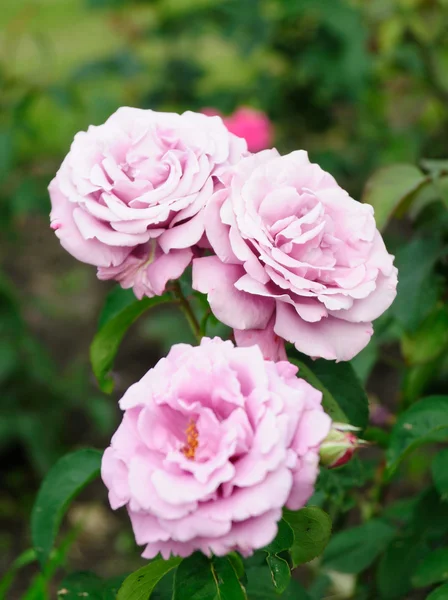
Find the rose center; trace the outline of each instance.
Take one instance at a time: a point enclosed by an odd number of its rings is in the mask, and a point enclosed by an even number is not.
[[[187,459],[191,460],[195,459],[196,450],[199,444],[198,437],[198,432],[194,421],[190,420],[190,421],[185,431],[186,435],[186,443],[181,450]]]

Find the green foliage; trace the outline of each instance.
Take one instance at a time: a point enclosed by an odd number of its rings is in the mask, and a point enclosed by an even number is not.
[[[345,530],[332,536],[330,541],[323,555],[323,564],[328,568],[344,573],[359,573],[367,569],[384,550],[395,535],[395,529],[386,522],[379,519],[374,519],[367,522],[360,526]]]
[[[64,456],[55,464],[46,477],[40,489],[34,505],[31,520],[32,540],[38,559],[42,566],[46,564],[57,533],[58,528],[66,510],[73,499],[85,486],[99,475],[102,452],[91,449],[83,449]]]
[[[91,343],[90,356],[93,371],[98,381],[101,390],[107,393],[111,393],[115,383],[109,373],[121,341],[130,326],[143,314],[151,308],[170,301],[171,297],[167,295],[139,300],[130,297],[126,290],[121,294],[113,289],[113,294],[102,313],[100,320],[101,326]]]
[[[385,229],[390,219],[394,213],[399,211],[403,212],[411,202],[416,193],[428,180],[416,166],[404,164],[397,164],[380,169],[367,181],[364,192],[363,201],[373,206],[375,213],[375,218],[378,228],[381,230]]]
[[[247,570],[247,583],[246,588],[248,600],[276,600],[279,598],[282,600],[310,600],[310,599],[304,588],[294,579],[290,579],[288,587],[283,593],[279,593],[277,589],[275,588],[270,570],[264,567],[252,567]]]
[[[432,592],[427,596],[426,600],[446,600],[448,597],[448,584],[446,584],[439,587]]]
[[[110,580],[101,580],[96,574],[88,572],[78,572],[68,575],[62,582],[58,594],[58,600],[77,600],[81,597],[86,597],[92,600],[115,600],[119,589],[125,576],[121,576]]]
[[[181,562],[181,558],[172,558],[166,561],[160,559],[156,559],[146,566],[136,571],[126,578],[119,590],[117,596],[117,600],[146,600],[150,598],[153,591],[159,581],[168,573],[173,569],[177,568]]]
[[[444,500],[448,500],[448,447],[439,452],[434,458],[431,465],[434,484],[438,492]]]
[[[292,350],[290,360],[299,367],[299,375],[323,393],[323,404],[326,411],[335,421],[346,422],[363,429],[368,421],[368,401],[367,396],[361,384],[350,363],[346,362],[337,363],[332,361],[327,361],[323,359],[313,360]]]
[[[434,396],[422,400],[416,403],[400,416],[392,431],[391,438],[387,454],[389,472],[393,473],[402,459],[417,447],[427,443],[448,441],[448,396]]]
[[[173,600],[204,600],[211,598],[218,600],[244,600],[245,595],[231,562],[226,558],[217,558],[209,559],[200,553],[196,553],[181,562],[176,571],[173,589]]]
[[[330,538],[332,526],[330,516],[317,507],[310,506],[298,511],[292,511],[285,509],[284,514],[284,518],[293,530],[294,537],[294,541],[290,548],[291,557],[294,567],[312,560],[322,554]]]
[[[436,583],[442,582],[448,579],[448,548],[440,548],[428,554],[418,566],[412,578],[413,587],[426,587]]]
[[[35,549],[28,549],[23,552],[20,556],[15,559],[7,571],[2,577],[0,581],[0,598],[5,598],[8,591],[12,585],[17,574],[22,568],[33,562],[37,559],[37,555]]]

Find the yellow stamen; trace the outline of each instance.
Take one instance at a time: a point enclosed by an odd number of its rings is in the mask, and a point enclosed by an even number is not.
[[[194,460],[195,456],[196,450],[199,444],[198,439],[198,432],[194,421],[190,420],[190,421],[185,432],[186,434],[187,443],[185,445],[181,450],[185,457],[190,460]]]

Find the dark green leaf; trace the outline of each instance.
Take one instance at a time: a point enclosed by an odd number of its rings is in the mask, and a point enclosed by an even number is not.
[[[245,600],[245,595],[236,575],[235,571],[227,558],[215,558],[211,560],[199,553],[196,553],[191,556],[183,560],[177,569],[175,576],[173,594],[173,600]]]
[[[293,579],[291,579],[287,588],[283,593],[279,594],[274,586],[270,569],[266,566],[258,566],[247,569],[248,582],[246,588],[248,600],[278,600],[279,598],[282,600],[309,600],[309,596],[301,585]]]
[[[121,576],[108,580],[102,580],[95,574],[91,572],[77,572],[69,575],[63,580],[58,591],[58,600],[78,600],[85,597],[89,600],[115,600],[119,589],[123,582],[126,576]]]
[[[437,492],[435,488],[430,487],[419,498],[414,510],[411,526],[414,533],[420,535],[421,538],[429,541],[438,540],[448,533],[448,503],[444,501]]]
[[[445,448],[438,453],[434,458],[432,464],[432,474],[434,483],[437,490],[444,500],[448,500],[448,448]]]
[[[236,573],[238,578],[240,579],[245,576],[244,575],[245,573],[245,569],[243,561],[241,557],[238,553],[234,552],[232,552],[227,555],[227,557],[231,563]]]
[[[448,600],[448,584],[444,584],[433,591],[426,597],[426,600]]]
[[[157,583],[163,577],[169,572],[180,564],[182,560],[181,558],[172,558],[166,561],[161,559],[157,559],[151,562],[147,565],[136,571],[126,578],[119,590],[117,596],[117,600],[148,600]]]
[[[297,511],[284,510],[284,518],[290,525],[294,533],[294,543],[291,548],[290,551],[294,566],[296,566],[310,561],[321,554],[327,545],[330,538],[332,525],[329,515],[319,508],[311,506]]]
[[[354,528],[348,529],[334,535],[331,539],[323,555],[323,565],[329,569],[346,573],[359,573],[368,568],[387,546],[395,534],[395,528],[380,519],[374,519]]]
[[[417,536],[412,536],[400,537],[392,542],[381,557],[377,573],[377,583],[381,596],[385,600],[401,600],[407,597],[407,594],[411,587],[411,578],[415,571],[417,566],[426,550],[426,543]]]
[[[41,565],[46,563],[57,533],[58,528],[68,506],[75,496],[91,481],[99,475],[102,455],[100,451],[92,449],[83,449],[63,456],[52,468],[45,478],[37,496],[33,509],[31,519],[31,530],[33,543]]]
[[[245,594],[231,561],[226,557],[214,557],[211,566],[215,581],[217,585],[217,589],[216,598],[220,600],[245,600]]]
[[[293,545],[294,541],[294,536],[293,531],[289,524],[283,518],[278,524],[278,532],[276,538],[268,545],[263,549],[270,554],[277,554],[283,551],[287,550]]]
[[[102,600],[102,580],[95,574],[91,572],[80,572],[71,574],[63,580],[58,591],[58,600],[79,600],[80,597],[87,597],[91,600]]]
[[[364,203],[370,204],[374,207],[377,226],[381,231],[385,228],[394,212],[400,208],[403,212],[403,204],[407,205],[411,202],[413,194],[429,180],[416,166],[408,164],[396,164],[378,170],[367,182],[362,199]]]
[[[132,289],[124,289],[117,284],[107,295],[98,320],[98,328],[99,330],[111,320],[118,315],[125,309],[136,302],[137,300]]]
[[[412,578],[412,582],[413,586],[418,588],[425,587],[448,580],[448,548],[439,548],[426,556],[418,566]]]
[[[326,412],[331,416],[334,421],[347,422],[363,429],[368,423],[368,398],[350,363],[346,362],[338,363],[321,359],[313,360],[295,351],[290,351],[290,360],[300,368],[298,375],[323,392],[323,404]]]
[[[100,387],[104,392],[109,393],[113,390],[114,384],[112,378],[108,375],[119,347],[121,340],[131,325],[146,311],[160,304],[172,301],[168,294],[162,296],[150,298],[144,298],[140,301],[136,300],[129,304],[126,303],[126,298],[123,299],[123,309],[117,312],[117,307],[118,301],[111,302],[110,319],[106,320],[106,316],[102,315],[102,326],[95,336],[90,348],[90,357],[94,373],[98,381]]]
[[[269,555],[267,558],[267,563],[271,572],[272,579],[275,589],[280,593],[284,592],[288,586],[291,578],[291,573],[290,568],[286,560],[275,555]]]
[[[415,331],[423,320],[429,315],[436,305],[439,293],[437,280],[433,274],[434,266],[441,253],[441,242],[437,235],[430,238],[416,238],[406,245],[399,248],[396,253],[395,265],[397,266],[399,274],[398,293],[396,298],[390,309],[390,314],[408,331]]]
[[[399,417],[392,431],[389,449],[387,455],[388,475],[393,474],[402,459],[414,449],[426,443],[448,440],[448,396],[433,396],[425,398],[413,405]]]

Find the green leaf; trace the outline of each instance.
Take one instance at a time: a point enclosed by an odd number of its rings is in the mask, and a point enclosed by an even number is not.
[[[214,557],[212,561],[212,570],[217,586],[217,599],[228,600],[246,600],[245,593],[238,579],[238,575],[233,566],[232,562],[226,557]]]
[[[42,567],[46,563],[53,545],[60,523],[71,501],[85,486],[99,475],[101,462],[102,452],[92,449],[83,449],[63,456],[51,469],[45,478],[38,493],[31,515],[31,531],[33,544]]]
[[[291,350],[289,360],[299,367],[298,376],[303,378],[323,393],[323,405],[325,410],[334,421],[347,422],[358,427],[363,428],[367,425],[369,416],[367,396],[351,364],[347,362],[338,363],[321,359],[314,360],[293,350]]]
[[[444,584],[433,591],[426,597],[426,600],[448,600],[448,584]]]
[[[144,312],[158,305],[172,301],[170,296],[166,295],[150,298],[144,298],[140,301],[135,300],[128,304],[129,297],[122,297],[120,302],[118,293],[114,291],[106,315],[102,314],[101,319],[102,325],[93,340],[90,349],[90,357],[93,370],[100,387],[104,392],[109,393],[113,390],[114,384],[112,378],[108,375],[122,339],[129,328]],[[118,309],[122,301],[122,310]]]
[[[408,164],[398,164],[385,167],[379,170],[368,180],[363,193],[362,201],[372,205],[375,211],[375,217],[378,228],[382,230],[386,227],[391,217],[399,208],[401,213],[408,207],[412,200],[413,196],[429,179],[415,166]]]
[[[440,548],[432,552],[424,558],[422,562],[418,566],[412,578],[412,585],[417,588],[424,587],[448,580],[448,547],[445,548]]]
[[[121,313],[125,309],[137,301],[136,297],[132,289],[124,289],[119,285],[115,285],[107,295],[98,320],[98,329],[100,329],[110,321]]]
[[[391,476],[405,456],[418,447],[426,443],[439,442],[448,440],[448,396],[431,396],[423,399],[413,405],[404,413],[400,415],[392,431],[389,448],[387,452],[387,474]]]
[[[435,486],[442,498],[442,499],[447,500],[448,498],[448,448],[445,448],[438,453],[434,458],[432,464],[432,475]]]
[[[173,600],[245,600],[245,595],[230,561],[226,558],[215,558],[211,560],[198,552],[183,560],[178,567],[174,578]]]
[[[71,574],[63,580],[58,591],[58,600],[79,600],[80,597],[87,597],[91,600],[102,600],[102,594],[101,590],[102,586],[102,580],[95,574],[91,572],[79,572]]]
[[[393,538],[395,534],[395,528],[384,521],[379,519],[374,519],[354,528],[348,529],[334,535],[331,539],[323,555],[323,565],[329,569],[345,573],[359,573],[368,568],[387,546]]]
[[[309,600],[309,596],[301,585],[295,580],[291,578],[287,588],[283,593],[279,593],[274,586],[270,569],[265,566],[255,566],[247,569],[247,575],[248,581],[246,587],[247,596],[249,600],[278,600],[279,598],[282,600]]]
[[[395,261],[399,274],[398,291],[397,296],[390,309],[390,314],[408,331],[415,331],[423,320],[431,313],[437,303],[439,292],[438,282],[433,273],[435,264],[441,254],[442,244],[437,235],[430,238],[415,238],[409,243],[397,249]]]
[[[157,559],[151,562],[147,565],[136,571],[126,578],[119,590],[117,596],[117,600],[148,600],[151,596],[151,594],[158,582],[169,572],[180,564],[182,560],[181,558],[172,558],[166,561],[161,559]]]
[[[269,555],[267,558],[267,563],[271,572],[272,581],[274,586],[278,593],[283,593],[288,586],[291,578],[291,573],[290,568],[286,560],[276,555]]]
[[[104,580],[100,578],[95,574],[91,572],[75,572],[64,578],[58,591],[58,600],[78,600],[85,597],[91,600],[115,600],[119,589],[123,582],[125,576],[116,577],[110,580]]]
[[[37,555],[34,549],[28,549],[23,552],[18,558],[16,558],[12,564],[0,580],[0,598],[6,598],[6,594],[9,589],[13,583],[18,571],[22,568],[37,560]]]
[[[126,576],[121,576],[106,580],[101,579],[95,574],[91,572],[76,572],[66,576],[60,585],[58,592],[58,600],[78,600],[83,597],[93,600],[115,600],[119,589]]]
[[[440,175],[448,173],[448,159],[422,159],[420,162],[422,168],[426,171],[432,174],[436,177],[439,177]]]
[[[448,532],[448,503],[443,501],[435,488],[429,487],[420,497],[415,506],[411,525],[412,531],[423,539],[430,541],[437,541],[444,537]]]
[[[389,600],[401,600],[407,597],[407,593],[411,588],[411,578],[414,573],[419,562],[426,551],[426,543],[418,536],[410,535],[405,537],[401,537],[393,541],[382,556],[379,563],[377,574],[377,584],[382,598]]]
[[[267,546],[262,549],[271,554],[277,554],[283,551],[287,550],[293,545],[294,541],[294,534],[292,529],[286,520],[283,519],[278,522],[278,531],[277,535],[273,541]]]
[[[321,554],[327,545],[330,538],[332,525],[329,515],[318,507],[310,506],[297,511],[284,510],[284,518],[290,525],[294,533],[294,542],[290,550],[291,555],[294,567],[312,560]]]
[[[21,600],[47,600],[48,596],[48,587],[57,570],[65,563],[68,553],[78,534],[79,528],[71,530],[63,539],[59,547],[52,550],[43,570],[36,575],[32,580],[26,592],[22,595]]]
[[[404,335],[402,339],[402,351],[408,363],[412,365],[423,364],[433,361],[448,347],[448,309],[445,307],[440,307],[426,318],[418,329],[413,333],[408,335]]]
[[[236,573],[238,578],[239,579],[243,578],[245,574],[245,570],[244,563],[240,555],[236,552],[232,552],[227,555],[227,557]]]

